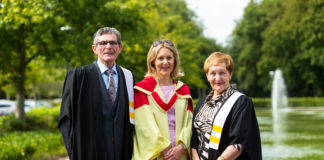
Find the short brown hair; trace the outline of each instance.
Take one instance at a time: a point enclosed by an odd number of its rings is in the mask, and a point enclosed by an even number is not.
[[[173,54],[174,58],[174,66],[170,76],[174,79],[175,78],[183,76],[184,74],[180,72],[180,62],[179,53],[175,46],[171,41],[167,41],[172,43],[165,43],[167,42],[162,40],[160,44],[156,45],[151,45],[150,49],[147,56],[147,67],[148,71],[145,77],[154,76],[156,76],[156,69],[154,63],[154,62],[156,59],[159,52],[162,48],[166,48],[170,50]]]
[[[226,67],[226,69],[230,72],[228,73],[232,73],[234,69],[234,62],[230,55],[224,53],[218,52],[214,52],[205,60],[204,65],[204,70],[206,74],[207,74],[211,66],[217,65],[221,63],[225,63]]]

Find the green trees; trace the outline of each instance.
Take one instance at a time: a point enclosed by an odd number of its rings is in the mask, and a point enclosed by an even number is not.
[[[173,41],[180,52],[181,62],[181,68],[185,75],[181,80],[188,84],[194,97],[200,96],[203,88],[209,88],[202,69],[204,60],[211,52],[224,50],[215,40],[207,38],[202,35],[202,29],[195,23],[193,11],[189,10],[183,0],[149,0],[145,1],[133,0],[81,0],[77,1],[63,0],[1,0],[0,5],[0,80],[1,90],[6,92],[9,99],[14,93],[19,106],[17,116],[24,120],[23,103],[26,95],[36,95],[42,93],[41,89],[45,82],[50,83],[56,82],[58,87],[63,81],[65,68],[74,67],[92,63],[95,57],[91,50],[93,34],[99,27],[112,26],[121,31],[123,42],[123,50],[116,63],[132,70],[138,82],[146,74],[146,56],[152,41],[159,39],[168,39]],[[245,10],[243,18],[237,25],[233,33],[231,44],[228,48],[235,61],[235,69],[233,81],[238,83],[239,88],[251,96],[270,96],[271,78],[269,72],[279,67],[283,71],[290,96],[324,96],[324,79],[322,75],[324,70],[324,18],[324,0],[307,0],[303,1],[291,0],[264,0],[259,3],[251,1]],[[47,92],[51,95],[57,95],[58,90],[54,92]]]
[[[264,35],[266,38],[262,47],[264,59],[271,56],[278,62],[274,63],[282,68],[286,76],[288,87],[291,95],[296,96],[308,95],[309,96],[323,96],[324,84],[323,86],[324,79],[323,75],[324,71],[324,28],[323,30],[324,21],[322,17],[324,16],[324,1],[316,0],[315,1],[309,0],[305,1],[287,0],[281,7],[283,11],[281,15],[272,21]],[[259,65],[264,66],[268,64],[261,61]]]
[[[265,29],[268,23],[267,19],[265,18],[266,12],[263,8],[258,6],[258,4],[251,2],[245,9],[244,15],[242,20],[238,23],[233,32],[233,38],[231,42],[231,46],[229,48],[229,53],[232,55],[235,62],[235,69],[233,78],[233,81],[237,81],[239,89],[244,90],[248,95],[253,96],[265,96],[267,91],[268,91],[265,85],[268,78],[268,73],[261,73],[256,65],[260,59],[262,53],[261,49],[262,43],[262,33]]]
[[[186,3],[182,0],[149,0],[145,1],[133,0],[113,0],[109,1],[105,0],[81,0],[77,1],[63,0],[2,0],[0,3],[0,33],[1,37],[0,50],[0,79],[1,89],[6,91],[9,95],[11,89],[15,92],[18,106],[17,115],[20,119],[24,119],[24,98],[28,95],[40,93],[38,86],[43,82],[63,81],[64,69],[92,63],[95,59],[91,49],[93,34],[99,27],[110,26],[117,28],[122,34],[123,50],[116,63],[132,70],[137,80],[141,80],[145,74],[146,70],[146,56],[150,46],[154,40],[161,39],[168,39],[173,41],[176,45],[180,52],[181,60],[181,68],[185,72],[186,76],[181,79],[192,88],[201,88],[206,87],[203,81],[206,77],[201,78],[202,74],[202,64],[207,55],[212,52],[221,48],[215,41],[204,37],[200,28],[193,19],[195,14],[186,7]]]
[[[0,31],[1,38],[0,49],[0,58],[1,74],[4,74],[7,78],[3,80],[7,83],[11,83],[16,92],[16,99],[18,105],[17,116],[21,119],[25,119],[24,108],[24,101],[26,92],[25,88],[26,76],[26,70],[29,63],[38,56],[51,56],[56,46],[52,46],[55,33],[58,31],[58,17],[56,17],[53,6],[56,4],[52,1],[48,0],[33,1],[15,0],[3,0],[1,3],[0,14],[1,12]]]
[[[324,71],[324,45],[323,29],[324,21],[324,0],[307,0],[303,1],[291,0],[265,0],[260,3],[251,2],[245,10],[244,16],[233,32],[233,36],[231,52],[234,56],[236,61],[237,81],[242,82],[242,89],[246,90],[249,95],[256,96],[270,96],[271,79],[269,72],[278,68],[282,69],[288,90],[289,96],[324,96],[324,79],[323,75]]]

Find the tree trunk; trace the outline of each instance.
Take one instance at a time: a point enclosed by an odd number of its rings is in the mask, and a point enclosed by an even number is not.
[[[25,116],[24,106],[25,96],[25,91],[18,91],[18,93],[16,95],[16,102],[17,106],[16,115],[17,118],[24,121],[26,117]]]
[[[35,102],[35,106],[36,105],[37,99],[37,90],[36,92],[37,88],[36,90],[36,85],[32,85],[34,86],[33,89],[33,93],[34,91],[33,96],[33,98]]]
[[[9,100],[10,100],[11,97],[9,92],[6,92],[6,99]]]
[[[25,120],[24,102],[25,100],[25,73],[26,69],[25,64],[21,64],[21,68],[20,66],[17,73],[19,73],[18,74],[15,85],[16,85],[17,92],[16,95],[16,102],[17,108],[16,113],[16,117],[21,120]]]
[[[20,52],[18,52],[18,65],[16,69],[16,73],[17,75],[15,76],[14,83],[16,90],[16,117],[19,119],[24,121],[25,120],[25,116],[24,105],[26,91],[25,88],[26,64],[27,66],[26,57],[25,44],[22,42],[20,46]]]
[[[206,89],[204,88],[198,88],[197,91],[198,98],[201,98],[205,96],[206,94]]]

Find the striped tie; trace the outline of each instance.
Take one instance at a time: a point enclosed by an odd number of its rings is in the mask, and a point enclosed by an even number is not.
[[[109,79],[108,86],[109,84],[108,89],[109,95],[112,101],[112,103],[114,103],[116,98],[115,85],[115,81],[113,77],[114,73],[114,70],[110,69],[112,70],[108,70],[107,72],[109,76]]]

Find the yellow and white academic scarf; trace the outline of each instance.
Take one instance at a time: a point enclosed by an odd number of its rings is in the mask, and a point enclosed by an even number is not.
[[[217,150],[218,150],[221,137],[224,124],[226,119],[234,104],[241,95],[243,95],[243,94],[237,91],[236,91],[229,97],[217,113],[213,123],[212,130],[210,138],[209,147],[210,148]]]
[[[134,98],[133,79],[132,73],[128,70],[122,67],[121,67],[124,73],[124,75],[126,82],[127,89],[129,102],[129,115],[130,123],[134,125]]]

